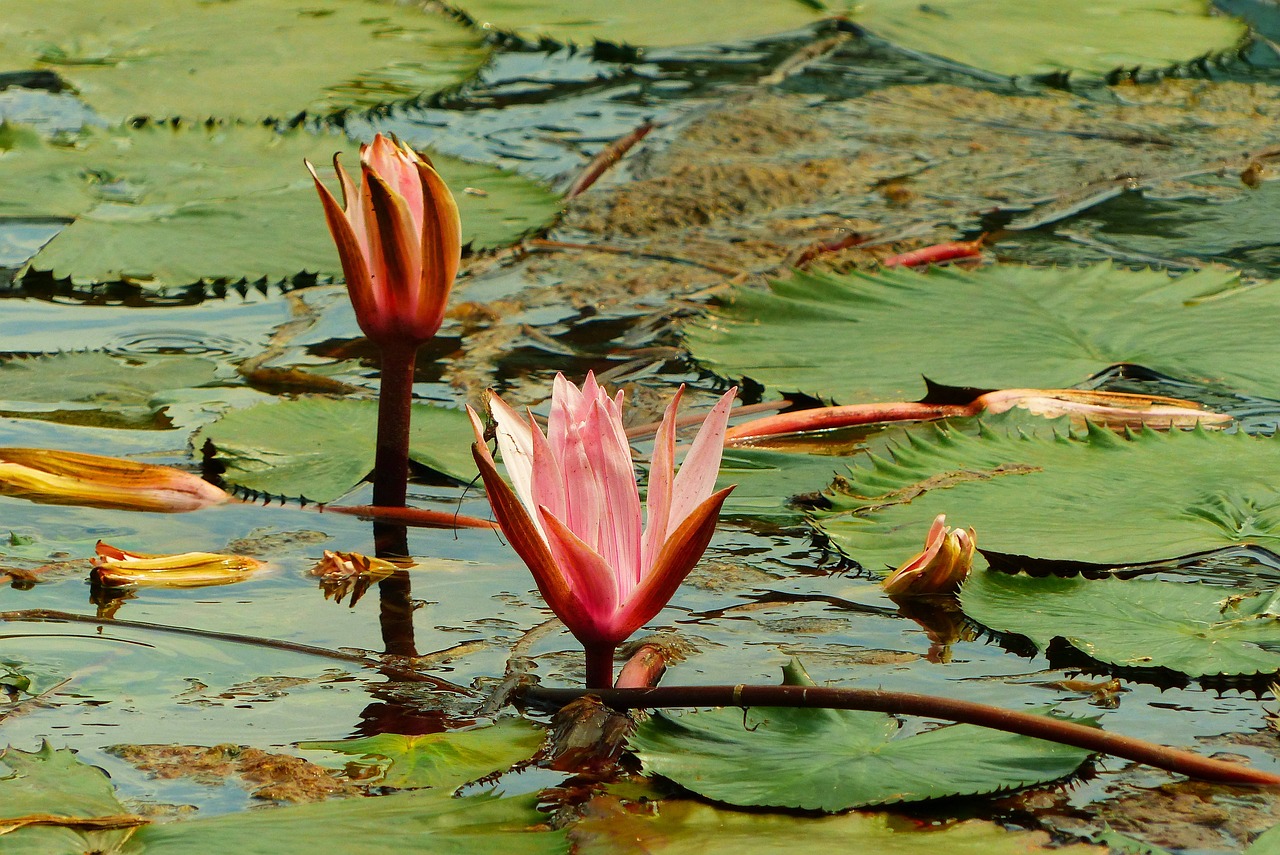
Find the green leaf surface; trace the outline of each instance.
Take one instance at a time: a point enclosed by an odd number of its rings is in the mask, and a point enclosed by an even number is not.
[[[791,501],[795,495],[807,491],[812,493],[825,487],[846,463],[843,458],[805,453],[744,448],[728,448],[723,452],[717,489],[732,485],[737,485],[725,505],[722,515],[772,519],[783,523],[799,520],[805,512]]]
[[[454,787],[497,771],[504,771],[514,764],[531,757],[544,743],[544,730],[520,718],[505,718],[490,726],[464,731],[453,731],[415,736],[386,733],[352,740],[302,743],[299,748],[325,750],[362,758],[369,764],[384,766],[382,773],[372,784],[403,789],[430,787]]]
[[[1058,637],[1092,658],[1110,665],[1132,668],[1166,668],[1192,676],[1267,674],[1280,671],[1280,622],[1271,607],[1275,594],[1247,596],[1236,590],[1196,583],[1143,580],[1065,578],[1057,577],[1036,578],[987,571],[972,574],[960,593],[965,614],[993,630],[1026,636],[1042,650]]]
[[[1102,75],[1120,68],[1159,69],[1190,62],[1206,54],[1225,52],[1241,44],[1248,29],[1236,19],[1210,15],[1210,4],[1201,0],[1090,0],[1065,5],[1057,0],[942,0],[925,4],[910,0],[870,0],[858,6],[853,20],[876,35],[906,48],[1005,75],[1045,74],[1064,71],[1076,71]]]
[[[36,68],[56,70],[100,114],[114,121],[134,116],[202,120],[206,118],[288,119],[301,112],[328,113],[348,108],[368,108],[431,94],[465,81],[487,58],[481,35],[442,15],[424,13],[420,6],[379,0],[236,0],[227,3],[196,0],[101,0],[87,6],[79,0],[42,0],[38,3],[6,2],[0,15],[0,50],[9,69]]]
[[[738,288],[705,321],[686,330],[694,358],[725,377],[751,379],[778,393],[798,391],[844,404],[916,400],[924,393],[922,375],[945,385],[991,389],[1069,387],[1116,363],[1136,363],[1174,377],[1262,396],[1280,397],[1280,376],[1270,368],[1280,362],[1280,339],[1269,332],[1280,285],[1242,286],[1237,274],[1220,270],[1199,271],[1175,278],[1155,270],[1132,271],[1105,264],[1075,268],[1034,268],[1017,265],[995,265],[974,270],[934,268],[926,272],[891,270],[833,276],[800,273],[766,291]],[[831,342],[848,342],[847,348],[833,352]]]
[[[956,725],[898,738],[899,720],[879,712],[778,708],[732,708],[673,715],[661,712],[642,724],[629,741],[648,773],[659,774],[707,798],[739,806],[785,807],[836,812],[852,808],[994,792],[1056,780],[1070,775],[1089,757],[1089,751],[970,725]],[[811,683],[794,661],[788,668],[787,684]]]
[[[923,548],[925,534],[935,515],[946,514],[948,524],[976,529],[978,549],[1044,559],[1074,560],[1116,566],[1173,558],[1228,546],[1254,544],[1280,553],[1280,491],[1272,474],[1280,469],[1280,440],[1197,430],[1166,433],[1147,431],[1125,438],[1097,426],[1071,438],[1027,437],[988,430],[971,437],[944,426],[910,431],[890,455],[857,457],[844,482],[827,494],[833,510],[816,514],[817,524],[840,550],[871,570],[898,565]]]
[[[823,17],[819,6],[799,0],[754,0],[749,4],[730,0],[702,0],[694,5],[680,0],[638,0],[624,4],[603,0],[580,0],[571,4],[549,0],[459,0],[458,5],[481,27],[517,33],[530,40],[545,36],[560,42],[588,45],[597,40],[639,46],[662,47],[729,42],[771,35],[809,25]]]
[[[110,781],[103,770],[81,763],[69,749],[55,749],[46,742],[38,751],[28,753],[8,746],[0,755],[0,829],[6,820],[40,814],[82,819],[124,815],[129,813],[116,798]],[[58,826],[25,826],[0,837],[0,850],[7,855],[75,855],[93,851],[114,852],[117,845],[129,836],[129,830],[76,831]]]
[[[203,280],[282,280],[307,271],[341,279],[341,267],[313,184],[302,162],[308,158],[324,174],[335,151],[342,151],[348,169],[358,165],[358,147],[342,137],[294,131],[281,134],[260,126],[173,126],[149,124],[139,129],[92,130],[64,145],[44,143],[16,130],[0,136],[0,216],[75,219],[37,253],[30,267],[83,284],[124,280],[150,288],[183,286]],[[440,155],[432,155],[434,164],[456,192],[463,221],[463,239],[483,248],[504,244],[553,217],[559,202],[548,190],[528,179]],[[483,190],[487,196],[461,193],[463,186]]]
[[[217,450],[217,460],[227,467],[223,479],[236,486],[273,495],[302,496],[317,502],[328,502],[342,496],[367,476],[374,464],[378,406],[376,401],[304,397],[293,400],[269,402],[229,412],[195,434],[193,443],[198,450],[209,440]],[[414,405],[409,457],[418,463],[462,482],[474,478],[475,466],[469,450],[474,438],[468,418],[461,410],[425,405]]]
[[[318,852],[342,851],[343,855],[385,855],[389,852],[438,852],[453,855],[560,855],[566,850],[563,833],[530,830],[545,818],[535,810],[536,796],[501,798],[489,795],[452,798],[443,790],[427,790],[373,798],[359,798],[237,813],[210,818],[148,826],[137,833],[120,855],[208,855],[212,853],[242,853],[246,855],[311,855]]]
[[[1049,836],[1043,832],[1007,831],[994,823],[977,820],[931,825],[883,813],[853,813],[823,817],[799,817],[776,813],[730,811],[692,801],[667,800],[622,814],[591,815],[574,825],[570,833],[580,855],[741,855],[745,853],[809,853],[821,851],[891,855],[1028,855],[1043,852],[1104,855],[1107,849],[1080,844],[1051,848]]]
[[[1244,851],[1243,855],[1278,855],[1280,851],[1280,826],[1276,826],[1264,832]]]

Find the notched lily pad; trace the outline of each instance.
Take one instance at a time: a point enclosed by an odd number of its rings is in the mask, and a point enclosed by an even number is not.
[[[6,6],[0,46],[10,68],[29,66],[55,70],[100,114],[117,121],[128,117],[288,119],[304,111],[323,114],[350,108],[366,108],[428,95],[463,82],[488,56],[479,34],[442,15],[426,14],[419,6],[378,0],[243,0],[232,3],[191,0],[104,0],[88,8],[76,0],[47,0],[38,4]]]
[[[1259,676],[1280,671],[1280,612],[1275,591],[1249,593],[1198,583],[1139,580],[1032,577],[994,572],[973,573],[960,594],[966,615],[994,630],[1026,636],[1042,651],[1058,638],[1089,657],[1112,666],[1139,669],[1167,669],[1193,677],[1220,676]]]
[[[342,151],[349,168],[358,162],[358,147],[342,137],[293,130],[282,134],[261,126],[146,125],[140,128],[92,129],[58,146],[12,130],[0,138],[0,217],[75,219],[36,254],[29,267],[78,284],[123,281],[154,289],[218,280],[284,280],[305,272],[341,278],[341,268],[311,179],[302,164],[307,158],[325,173],[335,151]],[[557,198],[535,181],[433,153],[432,160],[456,192],[463,223],[463,240],[482,248],[504,244],[555,216]],[[487,195],[461,193],[463,187],[477,188]]]
[[[210,443],[217,463],[225,468],[221,475],[227,483],[255,492],[328,502],[340,497],[365,478],[374,467],[377,401],[306,397],[287,401],[270,402],[229,412],[194,435],[192,444],[200,450]],[[414,406],[409,455],[416,462],[459,481],[469,481],[476,472],[469,448],[475,437],[463,411],[436,406],[418,405]]]
[[[629,741],[648,772],[659,774],[698,794],[733,805],[785,807],[834,812],[859,807],[919,801],[950,796],[988,793],[1048,782],[1070,776],[1090,755],[1085,750],[969,725],[955,725],[898,738],[899,720],[878,712],[776,708],[704,710],[679,716],[661,713],[642,724]],[[787,685],[814,685],[795,660],[785,669]]]

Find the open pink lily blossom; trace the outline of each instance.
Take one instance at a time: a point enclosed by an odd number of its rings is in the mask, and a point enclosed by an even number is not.
[[[497,427],[497,441],[511,485],[501,478],[486,444],[480,418],[469,408],[477,439],[472,449],[499,525],[532,573],[543,598],[586,649],[588,687],[610,687],[615,647],[659,613],[700,558],[711,538],[720,508],[733,487],[714,492],[734,389],[724,395],[705,419],[678,474],[675,470],[675,419],[681,394],[679,390],[666,410],[656,438],[644,515],[622,420],[622,393],[611,399],[590,373],[581,390],[557,375],[546,435],[531,417],[522,417],[494,394],[487,403]]]
[[[361,147],[362,184],[356,185],[334,157],[334,164],[344,198],[341,206],[307,162],[323,204],[326,220],[337,247],[357,321],[367,337],[380,347],[411,342],[414,347],[432,338],[441,326],[449,294],[460,263],[461,225],[455,198],[429,161],[405,145],[378,134],[372,143]]]

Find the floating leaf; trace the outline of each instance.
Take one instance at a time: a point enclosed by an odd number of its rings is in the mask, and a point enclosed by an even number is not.
[[[229,412],[196,433],[192,441],[198,450],[210,441],[216,449],[218,461],[226,467],[223,477],[230,484],[271,495],[302,496],[322,503],[338,498],[364,479],[373,468],[378,404],[374,401],[306,397],[293,400],[270,402]],[[409,457],[414,461],[460,481],[469,481],[476,472],[469,448],[474,439],[468,418],[461,410],[425,405],[414,405]]]
[[[341,270],[312,181],[302,164],[308,158],[325,172],[335,151],[343,151],[348,166],[358,162],[358,148],[342,137],[294,131],[280,134],[262,126],[203,127],[148,124],[140,129],[90,130],[67,145],[52,145],[13,131],[0,139],[0,216],[32,218],[64,218],[76,220],[42,248],[29,265],[80,284],[125,280],[151,288],[182,286],[203,280],[285,279],[306,271],[341,278]],[[458,192],[464,239],[482,248],[505,244],[554,216],[558,200],[541,185],[509,173],[435,154],[431,156],[439,171]],[[485,196],[460,193],[463,186],[484,190]]]
[[[925,824],[886,813],[853,813],[817,818],[771,813],[730,811],[691,801],[666,800],[626,812],[596,810],[574,825],[571,834],[580,855],[740,855],[745,852],[786,852],[828,850],[840,852],[872,852],[882,855],[1022,855],[1053,852],[1068,855],[1104,855],[1107,849],[1088,845],[1052,846],[1045,832],[1008,831],[993,823],[975,820],[943,824]]]
[[[910,0],[870,0],[856,10],[855,21],[878,36],[907,48],[1006,75],[1046,74],[1071,70],[1097,74],[1136,67],[1159,69],[1190,62],[1207,54],[1224,52],[1239,46],[1248,32],[1243,22],[1209,14],[1209,4],[1200,0],[1107,0],[1071,5],[1069,15],[1057,0],[942,0],[925,4]]]
[[[580,0],[570,5],[552,0],[461,0],[458,4],[480,27],[516,32],[529,39],[547,37],[565,43],[590,44],[596,40],[640,46],[666,47],[717,42],[721,43],[760,37],[803,27],[821,19],[818,4],[797,0],[758,0],[745,4],[730,0],[705,0],[693,5],[677,0],[639,0],[624,5],[608,0]]]
[[[178,355],[123,359],[98,351],[61,353],[26,359],[11,359],[0,364],[0,410],[8,417],[47,417],[66,423],[90,423],[100,426],[141,428],[166,427],[161,416],[166,404],[161,393],[206,385],[215,380],[217,364],[205,358]],[[26,404],[59,405],[59,413],[49,414],[47,408],[31,409]]]
[[[77,0],[45,0],[38,4],[6,4],[0,47],[9,68],[36,67],[55,70],[99,113],[114,121],[138,115],[156,118],[290,118],[301,112],[326,113],[349,108],[367,108],[428,95],[463,82],[486,58],[480,35],[441,15],[424,14],[418,6],[377,0],[242,0],[232,3],[191,0],[102,0],[89,9]]]
[[[1026,636],[1042,650],[1058,637],[1085,654],[1109,665],[1131,668],[1166,668],[1192,676],[1269,674],[1280,670],[1280,621],[1269,607],[1275,594],[1253,595],[1200,583],[1140,580],[1065,578],[1057,577],[1035,578],[989,571],[974,573],[961,591],[964,613],[993,630]]]
[[[132,828],[146,821],[139,819],[129,822],[128,812],[116,798],[109,780],[101,770],[80,762],[73,751],[53,748],[46,742],[38,751],[26,752],[10,747],[0,753],[0,770],[7,766],[8,772],[0,775],[0,847],[6,855],[57,855],[87,852],[116,852],[119,844],[128,838]],[[90,820],[116,817],[124,828],[95,830],[91,827],[74,828],[55,824],[59,820]],[[46,823],[31,825],[21,819],[45,816]]]
[[[843,483],[827,494],[833,510],[817,514],[817,523],[839,549],[870,569],[888,568],[911,557],[936,514],[945,513],[951,523],[976,530],[981,549],[1036,558],[1083,561],[1116,566],[1173,558],[1228,546],[1254,544],[1280,553],[1280,492],[1270,474],[1280,469],[1280,439],[1195,430],[1160,433],[1148,430],[1125,438],[1097,426],[1071,438],[1030,437],[986,430],[972,437],[945,426],[909,431],[888,457],[869,455],[856,458]]]
[[[299,748],[325,750],[365,758],[366,763],[378,759],[385,768],[375,783],[381,786],[405,789],[428,787],[454,787],[496,771],[503,771],[514,764],[531,757],[543,745],[544,731],[524,719],[505,718],[490,726],[469,730],[410,736],[388,733],[345,741],[300,743]]]
[[[1280,361],[1280,340],[1271,334],[1268,318],[1280,285],[1243,286],[1237,274],[1212,269],[1176,277],[1154,270],[1132,271],[1105,264],[1088,267],[1039,269],[1015,265],[996,265],[971,271],[935,267],[925,273],[896,270],[828,276],[801,273],[775,284],[768,293],[738,288],[706,321],[686,332],[695,358],[724,376],[749,378],[777,392],[799,391],[845,403],[915,400],[924,392],[921,375],[948,386],[994,389],[1069,387],[1116,363],[1136,363],[1174,377],[1263,396],[1280,397],[1280,378],[1269,367]],[[851,349],[847,359],[832,350],[831,342],[848,342]],[[1134,312],[1141,312],[1143,324],[1134,324]]]
[[[970,725],[954,725],[895,739],[899,720],[877,712],[779,708],[733,708],[674,715],[660,713],[642,724],[629,741],[648,772],[661,775],[700,795],[733,805],[787,807],[833,812],[859,807],[1001,791],[1056,780],[1070,775],[1089,757],[1089,751]],[[794,660],[786,669],[786,684],[812,684]]]
[[[803,509],[792,504],[794,495],[805,490],[815,491],[829,483],[836,472],[844,468],[844,461],[837,457],[803,453],[741,448],[726,448],[722,456],[718,487],[737,485],[724,507],[723,515],[775,519],[782,522],[797,520],[804,514]]]

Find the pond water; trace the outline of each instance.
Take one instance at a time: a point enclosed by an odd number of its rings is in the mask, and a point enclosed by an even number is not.
[[[16,662],[49,695],[4,717],[0,742],[29,751],[46,740],[107,771],[127,805],[192,805],[204,816],[243,810],[257,803],[243,786],[152,775],[121,758],[113,745],[245,745],[335,763],[333,757],[297,744],[384,732],[429,733],[475,723],[475,707],[504,670],[513,646],[550,617],[514,552],[491,530],[410,530],[407,549],[418,563],[393,584],[370,590],[356,603],[327,600],[309,571],[325,548],[374,554],[371,523],[286,502],[238,504],[179,516],[37,505],[0,497],[0,533],[14,532],[7,560],[22,567],[89,557],[96,540],[146,552],[235,551],[259,556],[267,569],[236,585],[184,590],[144,589],[106,599],[87,584],[83,562],[52,571],[35,584],[0,588],[0,611],[46,609],[155,625],[9,621],[0,624],[0,661]],[[878,588],[879,578],[827,550],[798,516],[772,523],[727,514],[699,568],[649,629],[676,632],[695,648],[689,659],[669,671],[663,684],[777,683],[782,665],[797,656],[819,682],[933,693],[1016,708],[1055,706],[1068,715],[1101,716],[1108,729],[1210,753],[1223,751],[1280,772],[1280,757],[1262,719],[1272,694],[1265,684],[1212,687],[1124,679],[1120,693],[1101,697],[1063,680],[1105,678],[986,635],[962,633],[943,654],[921,625],[903,616]],[[75,288],[37,276],[12,276],[61,224],[0,222],[0,359],[87,349],[127,357],[184,354],[211,358],[220,368],[214,384],[175,393],[149,429],[119,429],[84,402],[3,405],[0,446],[47,446],[191,467],[190,434],[221,411],[260,399],[235,375],[234,365],[272,350],[282,364],[318,368],[342,362],[340,378],[373,390],[377,371],[339,286],[196,288],[153,295],[126,287]],[[392,131],[408,142],[563,184],[605,145],[649,120],[670,129],[751,84],[811,39],[805,32],[751,44],[651,52],[635,62],[597,60],[590,51],[503,49],[464,92],[376,117],[348,116],[344,127],[355,139]],[[1273,183],[1242,201],[1209,205],[1201,199],[1146,200],[1127,195],[999,243],[1000,258],[1031,262],[1156,260],[1173,268],[1220,261],[1259,277],[1280,277],[1273,223],[1280,185]],[[490,384],[537,402],[555,370],[574,376],[624,365],[642,348],[669,349],[626,378],[652,399],[688,382],[695,407],[708,405],[721,383],[685,358],[663,317],[687,305],[661,290],[595,313],[543,301],[504,320],[535,332],[491,352]],[[786,81],[784,91],[837,102],[901,84],[950,84],[1015,95],[1041,91],[1033,83],[1003,83],[856,38]],[[1068,789],[1037,799],[976,800],[919,809],[916,816],[975,815],[1035,826],[1037,810],[1053,823],[1177,779],[1110,759]],[[60,130],[100,121],[71,95],[15,85],[0,90],[0,117]],[[1104,388],[1174,394],[1225,408],[1249,431],[1274,431],[1280,402],[1229,396],[1169,380],[1102,377]],[[458,379],[463,322],[453,318],[442,331],[438,366],[422,365],[415,391],[421,399],[460,407],[473,389]],[[355,661],[254,643],[255,637],[352,653],[415,655],[452,687],[405,683]],[[555,627],[526,641],[540,680],[553,686],[582,680],[581,648]],[[495,302],[547,281],[543,272],[488,265],[459,281],[456,301]],[[487,517],[489,508],[475,490],[420,471],[410,489],[411,505]],[[1274,558],[1233,554],[1176,572],[1230,586],[1242,567],[1251,578],[1280,579]],[[1244,61],[1208,72],[1217,80],[1274,82],[1280,63],[1260,47]],[[582,235],[569,223],[550,237],[572,241]],[[625,161],[606,181],[623,183],[633,166]],[[367,484],[341,502],[369,504]],[[510,787],[537,790],[548,782],[534,776]],[[1082,93],[1103,103],[1112,96],[1102,88]],[[204,634],[180,634],[163,627],[196,628]]]

